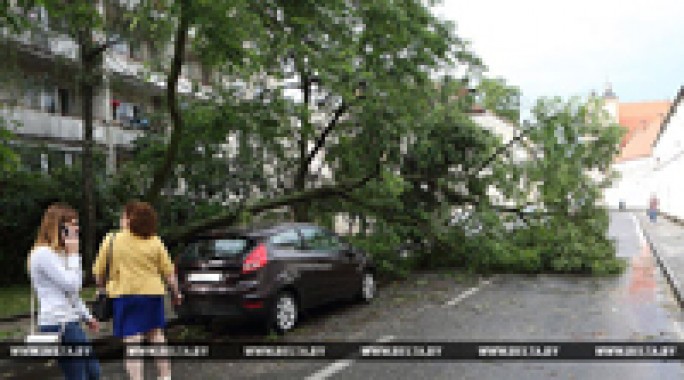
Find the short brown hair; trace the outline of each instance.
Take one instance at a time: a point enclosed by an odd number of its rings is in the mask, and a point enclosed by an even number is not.
[[[137,201],[130,201],[125,205],[124,210],[125,215],[129,220],[129,227],[131,232],[139,237],[148,238],[156,234],[157,224],[157,216],[155,211],[149,203]]]

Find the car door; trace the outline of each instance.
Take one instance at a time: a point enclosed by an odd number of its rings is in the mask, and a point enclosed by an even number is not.
[[[278,264],[278,272],[274,275],[280,278],[277,282],[288,283],[292,283],[296,288],[299,293],[300,299],[304,307],[316,304],[321,297],[322,290],[321,275],[317,273],[318,269],[309,263],[316,260],[317,256],[303,249],[303,244],[299,231],[293,228],[278,232],[269,238],[269,245],[273,255],[274,259]]]
[[[361,282],[361,270],[359,258],[355,253],[350,245],[336,234],[327,230],[328,238],[329,250],[334,253],[335,267],[335,273],[340,291],[338,298],[352,296],[357,293]]]
[[[316,269],[315,274],[320,277],[316,280],[321,285],[319,289],[317,303],[319,304],[324,303],[336,298],[338,290],[340,273],[339,272],[337,256],[336,252],[330,250],[329,236],[322,228],[315,226],[303,226],[299,228],[303,241],[303,251],[309,259],[309,265]]]

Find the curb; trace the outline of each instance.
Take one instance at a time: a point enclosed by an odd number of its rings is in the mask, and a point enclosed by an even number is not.
[[[681,308],[684,308],[684,289],[675,277],[672,270],[658,252],[656,246],[648,232],[642,225],[641,219],[637,218],[639,224],[646,240],[650,248],[652,253],[665,276],[667,281],[672,289],[676,299],[678,302]]]
[[[0,317],[0,323],[11,323],[20,321],[25,319],[29,319],[32,315],[29,313],[25,313],[23,314],[19,314],[11,315],[3,317]],[[85,304],[90,308],[92,308],[93,301],[85,301]],[[33,313],[37,315],[38,312],[37,311]]]
[[[13,315],[5,317],[0,317],[0,323],[11,323],[20,321],[25,319],[29,319],[31,315],[30,313],[25,313],[27,314],[21,314]]]

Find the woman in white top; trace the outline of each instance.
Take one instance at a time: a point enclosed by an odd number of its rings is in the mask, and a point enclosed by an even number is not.
[[[61,341],[66,344],[89,343],[88,339],[79,322],[85,322],[93,333],[99,330],[99,323],[90,313],[81,299],[79,294],[82,284],[81,258],[79,254],[78,223],[78,213],[66,204],[57,203],[50,206],[45,212],[33,247],[28,258],[28,266],[32,285],[39,301],[38,325],[41,332],[62,332]],[[61,359],[57,360],[66,380],[89,380],[98,379],[100,375],[99,363],[93,356],[82,359]]]

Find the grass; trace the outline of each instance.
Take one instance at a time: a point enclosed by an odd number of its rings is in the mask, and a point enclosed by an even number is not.
[[[5,330],[0,330],[0,341],[19,338],[25,335],[27,331],[24,331],[24,329],[17,327],[13,327]]]
[[[0,317],[9,317],[15,315],[30,313],[30,289],[28,285],[22,285],[20,286],[13,286],[0,288]],[[95,287],[81,289],[81,295],[84,300],[90,300],[94,299]]]

